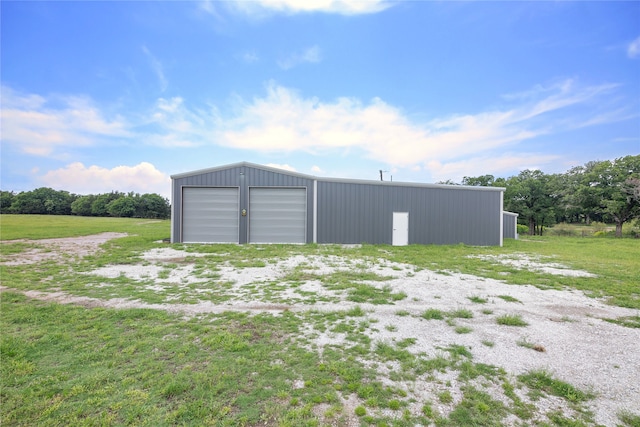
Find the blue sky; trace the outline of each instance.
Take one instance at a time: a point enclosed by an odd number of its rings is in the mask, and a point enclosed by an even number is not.
[[[246,160],[320,176],[379,179],[379,169],[396,181],[435,182],[485,174],[507,177],[532,167],[553,174],[590,161],[640,154],[640,2],[411,2],[314,0],[267,0],[250,2],[55,2],[1,1],[1,189],[19,191],[45,186],[80,194],[121,191],[169,193],[169,175]]]

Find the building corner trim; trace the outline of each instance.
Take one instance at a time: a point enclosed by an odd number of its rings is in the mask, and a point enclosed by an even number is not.
[[[318,209],[317,202],[318,198],[317,191],[318,186],[317,185],[317,180],[314,180],[313,183],[313,243],[317,243],[317,217]]]
[[[501,247],[503,246],[504,236],[504,191],[501,191],[500,194],[500,228],[499,226],[500,233],[499,246]]]

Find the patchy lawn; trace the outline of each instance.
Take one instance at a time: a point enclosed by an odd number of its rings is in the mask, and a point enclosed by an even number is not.
[[[188,425],[478,425],[636,425],[639,419],[640,335],[637,302],[640,285],[629,278],[640,268],[625,255],[611,256],[592,268],[578,252],[572,259],[566,246],[580,247],[583,243],[553,239],[525,242],[510,242],[503,248],[413,246],[409,247],[314,245],[167,245],[156,243],[164,231],[156,224],[144,224],[136,237],[132,228],[110,230],[129,234],[95,247],[90,255],[80,237],[76,244],[42,241],[3,242],[1,365],[3,422],[8,425],[93,424]],[[626,241],[607,240],[609,251],[628,249]],[[626,267],[616,274],[615,262]],[[592,248],[604,251],[597,240]]]

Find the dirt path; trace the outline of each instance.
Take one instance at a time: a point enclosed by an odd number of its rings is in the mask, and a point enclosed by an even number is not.
[[[25,243],[36,245],[36,247],[20,253],[7,256],[1,264],[8,265],[20,265],[33,264],[44,261],[55,260],[62,260],[66,257],[80,258],[95,253],[102,244],[110,240],[127,236],[126,233],[105,232],[100,234],[76,237],[33,240],[28,240],[24,239],[16,240],[1,241],[2,244]]]

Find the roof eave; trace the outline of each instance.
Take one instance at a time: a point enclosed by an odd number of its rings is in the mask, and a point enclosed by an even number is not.
[[[243,162],[236,163],[210,168],[202,169],[194,171],[171,175],[171,179],[177,179],[189,177],[202,174],[216,172],[222,170],[239,167],[249,167],[292,176],[324,182],[349,183],[354,184],[379,185],[409,187],[432,188],[440,189],[463,190],[488,191],[506,191],[505,187],[494,187],[472,186],[441,184],[420,183],[412,182],[384,181],[341,178],[329,178],[310,175],[269,166],[261,165],[243,161]]]

